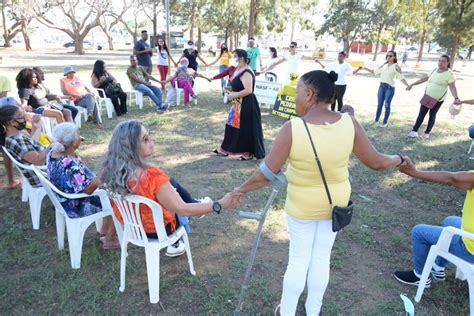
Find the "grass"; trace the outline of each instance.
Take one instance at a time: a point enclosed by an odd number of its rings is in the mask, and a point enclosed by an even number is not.
[[[53,207],[49,201],[44,200],[39,231],[32,230],[28,206],[20,201],[20,191],[10,192],[2,190],[0,194],[3,215],[0,219],[0,304],[3,314],[146,314],[187,315],[230,315],[235,308],[257,225],[252,221],[240,219],[237,211],[225,211],[220,216],[210,215],[193,221],[190,238],[197,276],[188,274],[186,257],[170,258],[162,256],[160,294],[165,313],[156,305],[149,304],[144,251],[130,245],[127,263],[126,288],[124,293],[118,293],[120,252],[101,253],[93,226],[84,237],[81,270],[71,270],[68,250],[59,251],[57,247]],[[417,223],[438,224],[446,215],[459,214],[465,193],[451,187],[426,183],[411,179],[392,170],[384,172],[372,172],[354,158],[350,164],[353,192],[352,197],[356,204],[353,223],[338,235],[332,255],[330,283],[324,298],[323,313],[329,315],[402,315],[403,306],[398,294],[406,292],[412,299],[417,289],[397,283],[391,275],[396,269],[411,268],[411,252],[410,229]],[[227,106],[221,104],[219,92],[201,93],[198,105],[190,109],[176,108],[165,114],[155,114],[147,103],[142,111],[133,106],[128,117],[142,120],[153,132],[156,142],[156,155],[151,159],[198,197],[209,195],[213,199],[218,198],[245,180],[257,166],[255,162],[243,162],[214,156],[209,153],[222,139]],[[412,122],[416,110],[395,100],[397,107],[389,127],[384,129],[371,126],[373,107],[356,107],[357,116],[366,129],[369,137],[379,151],[389,153],[403,152],[413,158],[420,167],[427,169],[466,170],[472,167],[465,154],[468,144],[464,129],[442,117],[437,122],[435,135],[427,141],[413,141],[403,137]],[[271,315],[273,302],[279,299],[287,259],[288,245],[284,210],[285,192],[281,192],[269,212],[243,309],[244,315]],[[453,280],[454,270],[449,268],[447,282],[435,284],[425,292],[421,303],[416,305],[418,315],[464,315],[468,313],[468,284]],[[80,150],[82,157],[93,169],[98,171],[114,126],[125,117],[104,120],[104,128],[100,131],[85,127],[80,131],[86,139]],[[267,152],[283,120],[271,115],[269,109],[262,109]],[[268,188],[250,194],[240,209],[260,210],[270,192]],[[297,312],[303,315],[305,292],[302,297]],[[348,98],[354,105],[365,103],[349,94]],[[371,80],[362,76],[363,85]]]

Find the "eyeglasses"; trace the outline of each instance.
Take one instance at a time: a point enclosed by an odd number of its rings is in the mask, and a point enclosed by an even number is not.
[[[290,45],[289,48],[291,48],[291,49],[296,47],[294,45]]]
[[[389,57],[394,57],[394,55],[386,55],[387,59]]]
[[[15,122],[20,124],[21,123],[27,122],[26,121],[26,117],[22,116],[24,117],[18,117],[13,119],[14,122],[15,120]]]

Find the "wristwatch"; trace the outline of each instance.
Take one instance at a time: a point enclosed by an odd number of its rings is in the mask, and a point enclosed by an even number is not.
[[[220,214],[221,210],[222,210],[222,206],[221,205],[218,201],[214,201],[212,207],[213,211],[218,214]]]

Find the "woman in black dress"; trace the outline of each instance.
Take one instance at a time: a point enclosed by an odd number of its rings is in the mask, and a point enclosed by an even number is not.
[[[248,59],[246,51],[241,49],[236,49],[233,53],[233,60],[237,65],[235,70],[231,78],[232,91],[228,91],[228,99],[233,101],[233,105],[229,112],[226,124],[224,139],[220,147],[214,150],[214,153],[225,156],[237,156],[242,160],[261,159],[265,157],[265,152],[263,140],[263,135],[260,110],[257,99],[253,92],[255,83],[255,75],[248,65]]]
[[[123,114],[127,114],[127,94],[122,90],[114,77],[107,71],[106,67],[105,62],[101,60],[97,60],[94,65],[93,70],[91,77],[91,83],[94,88],[104,89],[106,97],[110,98],[114,107],[117,116],[121,116]],[[114,85],[117,87],[116,90],[108,89],[110,85]]]

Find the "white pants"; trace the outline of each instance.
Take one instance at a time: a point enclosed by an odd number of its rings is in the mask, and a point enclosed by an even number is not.
[[[307,316],[319,315],[322,304],[323,296],[329,282],[330,262],[330,254],[336,237],[336,233],[332,231],[332,220],[299,220],[287,214],[289,236],[289,260],[283,283],[283,287],[280,310],[281,315],[286,316],[295,315],[296,310],[299,297],[304,289],[306,282],[308,287],[308,293],[305,307]]]

